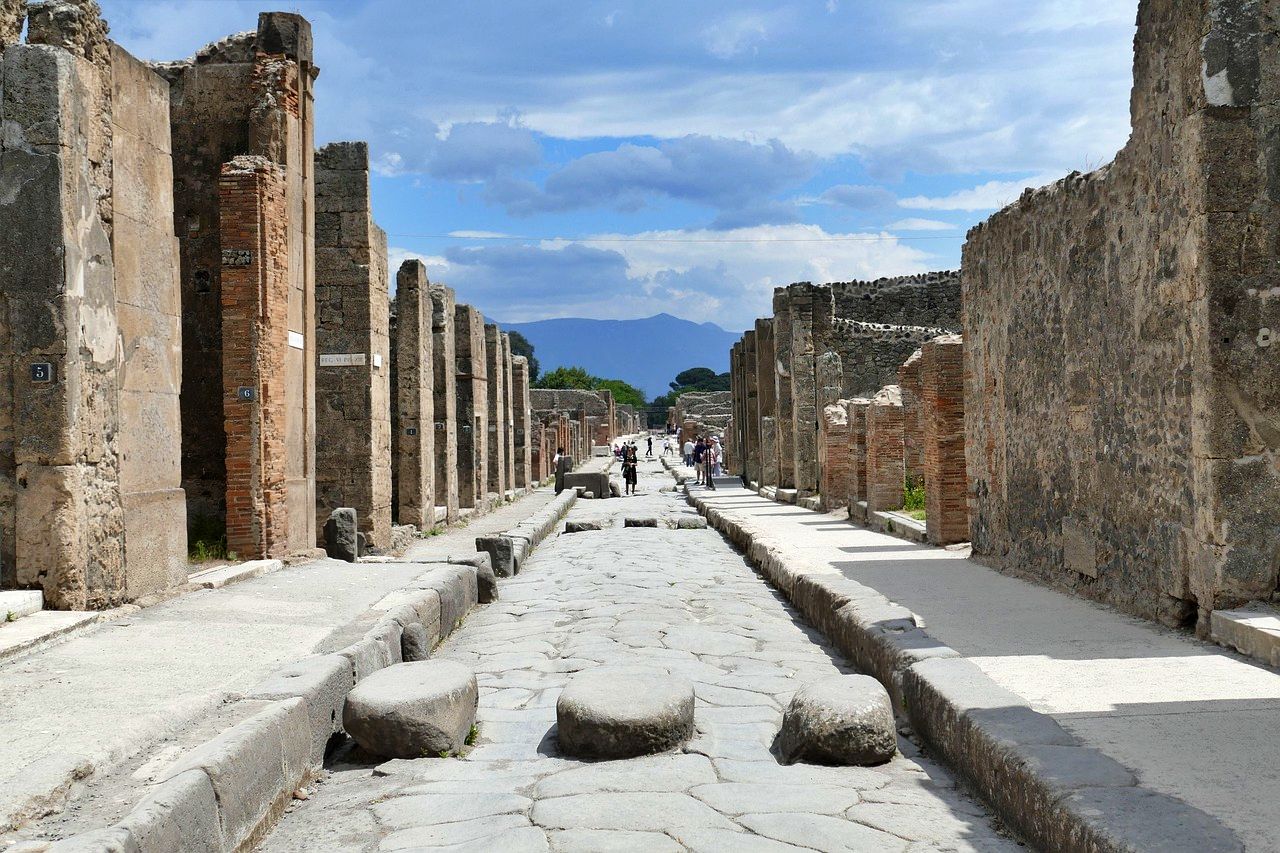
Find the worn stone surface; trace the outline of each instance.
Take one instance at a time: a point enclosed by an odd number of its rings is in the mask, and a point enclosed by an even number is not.
[[[511,424],[507,414],[508,377],[506,360],[504,356],[504,336],[497,324],[485,324],[484,331],[485,367],[487,382],[487,424],[485,437],[487,461],[485,477],[485,494],[503,495],[508,488],[508,430]],[[509,353],[509,341],[505,347]]]
[[[458,419],[455,324],[456,320],[456,301],[453,289],[439,284],[430,285],[433,368],[433,405],[435,458],[435,506],[445,508],[447,521],[454,522],[459,516]]]
[[[842,765],[874,765],[890,761],[897,751],[897,736],[892,706],[887,692],[874,678],[858,675],[834,676],[808,684],[795,694],[785,712],[777,743],[780,756],[787,762],[804,761]]]
[[[1198,619],[1198,630],[1208,631],[1207,612],[1275,593],[1280,536],[1280,433],[1274,412],[1280,411],[1280,300],[1272,247],[1279,232],[1276,118],[1272,97],[1280,70],[1274,56],[1275,2],[1146,0],[1140,11],[1131,112],[1134,132],[1113,163],[1087,175],[1074,174],[1024,197],[972,231],[964,250],[966,417],[974,551],[1002,567],[1172,625]]]
[[[396,523],[427,530],[435,526],[436,487],[434,388],[435,381],[430,286],[424,265],[417,259],[404,261],[397,275],[391,367],[392,380],[391,439],[392,498]]]
[[[475,718],[477,695],[476,676],[468,667],[445,659],[398,664],[373,673],[358,683],[348,695],[343,712],[344,729],[367,751],[390,758],[422,758],[459,750],[463,747]]]
[[[357,514],[353,508],[337,508],[332,511],[323,527],[325,548],[329,557],[355,563],[360,555]]]
[[[389,287],[386,236],[372,218],[368,145],[362,142],[333,142],[315,154],[317,207],[316,242],[316,514],[321,523],[335,507],[355,507],[363,531],[374,546],[386,548],[390,541],[392,515],[390,341],[388,326]]]
[[[474,508],[483,505],[488,491],[488,457],[487,440],[489,420],[488,387],[484,317],[478,310],[469,305],[457,304],[454,327],[456,378],[457,468],[459,507]]]
[[[694,691],[692,683],[662,671],[608,667],[598,667],[575,675],[557,699],[557,744],[564,754],[582,758],[619,759],[665,751],[680,745],[692,736],[694,729]]]
[[[936,826],[934,838],[917,849],[1012,851],[1020,848],[997,833],[983,809],[965,796],[942,767],[913,753],[875,768],[781,765],[770,750],[786,703],[803,684],[844,671],[837,654],[787,607],[716,532],[661,529],[644,531],[644,549],[630,536],[584,533],[545,540],[517,577],[503,581],[503,600],[475,611],[435,654],[474,667],[479,681],[478,741],[463,759],[391,762],[371,777],[369,764],[338,763],[312,797],[287,814],[261,848],[268,853],[313,849],[317,838],[333,838],[333,826],[351,827],[343,848],[359,851],[466,844],[475,849],[507,849],[515,833],[551,848],[672,850],[781,849],[769,837],[818,819],[827,835],[790,836],[804,846],[842,832],[873,850],[906,849],[905,834]],[[616,761],[578,761],[560,754],[555,737],[556,702],[574,675],[602,666],[654,668],[694,683],[696,736],[680,751]],[[657,490],[670,481],[655,463],[641,462],[640,495],[614,502],[578,502],[568,521],[607,520],[612,528],[628,513],[667,517],[685,507],[677,497]],[[909,802],[910,810],[866,814],[876,825],[859,822],[851,808]]]
[[[887,386],[873,398],[866,410],[865,476],[867,481],[866,491],[868,508],[875,511],[900,509],[903,505],[905,480],[903,452],[903,409],[898,386]]]

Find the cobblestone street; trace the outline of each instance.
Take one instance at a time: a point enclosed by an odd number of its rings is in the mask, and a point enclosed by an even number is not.
[[[900,737],[900,757],[878,768],[843,768],[779,764],[769,749],[793,692],[808,681],[849,669],[715,531],[673,528],[675,517],[694,515],[655,462],[642,462],[638,497],[577,503],[569,519],[607,521],[606,530],[557,535],[545,542],[517,577],[502,582],[500,600],[476,610],[435,655],[475,667],[481,688],[476,743],[464,757],[362,763],[355,755],[340,756],[307,801],[297,803],[259,848],[265,851],[481,850],[722,850],[995,851],[1020,849],[997,831],[987,810],[958,790],[950,774]],[[697,736],[679,752],[621,761],[585,762],[559,757],[554,729],[556,701],[570,674],[602,665],[641,665],[684,676],[695,683]],[[622,528],[624,517],[657,517],[659,528]]]

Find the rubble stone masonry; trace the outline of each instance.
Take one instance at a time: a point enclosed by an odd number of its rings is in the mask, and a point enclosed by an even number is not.
[[[903,432],[903,412],[899,388],[888,385],[873,398],[867,410],[865,471],[867,482],[866,492],[868,508],[873,511],[897,510],[902,508],[904,497]]]
[[[445,285],[432,284],[429,289],[431,304],[432,370],[434,379],[432,392],[433,404],[432,410],[435,452],[435,506],[444,509],[446,520],[451,523],[459,518],[458,415],[456,337],[455,333],[456,303],[454,291]]]
[[[771,319],[758,319],[755,324],[756,342],[756,380],[760,442],[760,463],[759,482],[761,486],[777,486],[778,480],[776,422],[777,414],[776,357],[774,345],[774,326]],[[770,435],[766,438],[766,418]]]
[[[924,486],[924,412],[922,407],[923,391],[923,350],[917,350],[901,364],[897,378],[902,395],[904,422],[904,463],[907,482]]]
[[[5,379],[0,385],[0,587],[42,588],[47,606],[65,609],[106,608],[186,581],[185,503],[179,472],[178,401],[181,367],[176,248],[173,232],[167,83],[109,40],[95,3],[73,5],[32,7],[26,44],[19,44],[22,6],[7,3],[0,14],[0,104],[5,129],[0,144],[0,353]]]
[[[419,259],[404,261],[397,274],[395,338],[393,344],[396,371],[392,449],[392,463],[395,476],[396,522],[430,530],[435,524],[436,491],[435,486],[434,365],[432,346],[432,303],[426,269]]]
[[[325,146],[315,155],[316,259],[316,516],[318,532],[334,509],[347,506],[356,509],[358,524],[373,546],[388,547],[391,537],[391,481],[389,293],[386,236],[372,219],[369,185],[369,156],[366,142],[338,142]]]
[[[849,498],[854,489],[853,479],[856,475],[850,439],[848,401],[840,401],[824,408],[818,443],[822,480],[819,491],[822,496],[824,510],[831,511],[847,506]]]
[[[774,380],[776,388],[776,417],[775,421],[777,456],[777,484],[780,489],[795,489],[795,455],[793,387],[791,379],[793,342],[789,291],[785,288],[776,288],[773,297],[773,317],[775,360]]]
[[[848,401],[846,407],[847,412],[850,465],[849,484],[849,504],[868,500],[867,457],[867,414],[871,401],[866,398],[855,398]]]
[[[489,417],[488,400],[488,379],[486,371],[486,340],[483,315],[470,305],[458,304],[455,309],[455,329],[457,392],[457,460],[459,503],[462,508],[483,507],[487,494],[488,472],[487,438]]]
[[[484,328],[485,368],[487,379],[487,428],[485,433],[487,464],[484,490],[486,494],[494,494],[501,497],[507,489],[506,472],[507,467],[505,431],[506,399],[506,379],[501,328],[494,324],[487,324]]]
[[[1272,597],[1280,574],[1280,241],[1280,52],[1278,0],[1143,0],[1139,8],[1131,139],[1113,163],[1087,175],[1074,174],[1024,197],[971,231],[963,253],[968,465],[974,504],[972,535],[974,553],[1006,571],[1027,575],[1144,616],[1208,631],[1208,611]]]
[[[528,489],[541,479],[533,470],[532,453],[536,447],[536,441],[531,414],[529,371],[528,359],[523,356],[514,356],[512,360],[512,387],[514,488],[518,490]]]

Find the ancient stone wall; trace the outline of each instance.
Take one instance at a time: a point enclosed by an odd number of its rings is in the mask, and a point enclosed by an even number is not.
[[[848,428],[850,466],[849,485],[849,504],[868,500],[867,457],[867,412],[872,402],[868,398],[855,398],[848,401],[846,405]]]
[[[392,348],[394,372],[394,392],[392,442],[392,469],[394,476],[395,522],[429,529],[435,525],[436,489],[434,391],[434,363],[432,325],[432,303],[426,269],[420,260],[404,261],[397,274],[395,325]]]
[[[904,464],[907,483],[922,484],[924,480],[924,411],[922,407],[923,395],[923,350],[917,350],[899,367],[897,381],[902,393],[904,425]]]
[[[501,337],[504,384],[503,393],[504,406],[501,421],[502,439],[506,463],[504,478],[505,487],[504,494],[515,490],[516,471],[515,428],[516,417],[514,409],[515,405],[514,395],[513,358],[511,347],[510,336],[504,333]]]
[[[824,509],[831,511],[848,505],[848,501],[855,488],[854,479],[857,475],[854,469],[854,458],[851,446],[848,401],[840,401],[824,408],[818,440],[818,450],[822,480],[819,488]]]
[[[884,278],[873,281],[852,281],[831,284],[837,317],[879,324],[913,326],[931,326],[951,330],[958,329],[961,321],[961,275],[959,271],[943,271],[911,276]]]
[[[225,271],[243,263],[246,257],[223,245],[219,184],[223,164],[240,155],[257,155],[283,169],[285,226],[272,252],[281,252],[290,291],[284,321],[289,334],[281,371],[271,376],[273,393],[286,398],[281,429],[284,442],[285,509],[272,517],[289,531],[277,541],[299,549],[315,543],[314,384],[315,380],[314,297],[313,78],[310,25],[300,16],[286,13],[262,13],[256,31],[238,34],[206,47],[189,60],[152,66],[170,83],[170,127],[173,157],[174,227],[179,240],[182,296],[182,480],[192,521],[205,526],[220,523],[227,513],[228,441],[223,425],[239,417],[234,397],[224,397],[223,346],[222,279]],[[260,394],[265,389],[255,388],[242,392]]]
[[[501,330],[496,324],[486,324],[484,328],[485,366],[487,382],[487,421],[485,434],[487,463],[484,490],[486,495],[502,496],[507,491],[507,450],[505,418],[507,381]]]
[[[754,329],[746,332],[743,339],[741,370],[741,380],[744,391],[744,401],[742,407],[743,422],[740,431],[742,436],[743,446],[741,457],[743,472],[748,482],[759,482],[761,474],[760,435],[760,401],[757,358],[757,334]]]
[[[458,405],[458,363],[456,343],[456,303],[454,291],[446,285],[434,284],[429,287],[431,307],[433,394],[433,405],[435,456],[435,504],[444,510],[446,520],[451,523],[459,518]]]
[[[826,352],[832,336],[833,302],[831,288],[804,283],[787,287],[791,339],[790,352],[790,373],[792,425],[790,429],[794,486],[801,496],[817,493],[819,483],[819,463],[817,449],[820,413],[831,400],[824,399],[824,382],[819,375],[819,365]]]
[[[1130,140],[1113,163],[1089,175],[1075,174],[1024,197],[970,232],[963,254],[968,464],[973,499],[973,552],[999,566],[1169,624],[1196,623],[1206,631],[1208,611],[1273,595],[1280,572],[1280,280],[1275,257],[1280,238],[1280,139],[1274,105],[1280,86],[1280,2],[1145,0],[1140,4]]]
[[[870,396],[886,385],[898,383],[898,369],[926,341],[950,331],[944,328],[880,324],[836,318],[833,324],[832,348],[840,357],[843,394],[850,396]]]
[[[875,395],[866,411],[866,454],[864,471],[867,481],[866,491],[868,508],[875,512],[902,509],[904,496],[903,433],[903,414],[900,391],[896,386],[888,386]]]
[[[455,330],[457,391],[457,458],[459,503],[462,508],[482,507],[487,495],[488,467],[487,435],[489,418],[487,360],[484,318],[478,310],[469,305],[457,304],[455,311]]]
[[[518,490],[527,489],[542,478],[535,473],[532,455],[536,447],[536,439],[532,431],[533,425],[530,399],[529,366],[526,356],[513,356],[512,361],[512,388],[514,488]]]
[[[924,485],[926,489],[926,529],[929,541],[937,546],[969,541],[968,485],[965,456],[964,411],[965,405],[963,341],[957,334],[937,338],[925,344],[919,359],[922,397],[921,404]],[[904,390],[904,420],[909,424]]]
[[[776,355],[774,345],[774,328],[771,319],[758,319],[755,324],[756,344],[756,386],[757,390],[760,445],[760,465],[759,482],[761,486],[776,486],[778,482],[778,470],[776,424],[777,414]],[[769,435],[766,439],[766,420],[769,421]]]
[[[373,222],[370,197],[368,144],[362,142],[339,142],[325,146],[315,156],[316,290],[316,510],[318,532],[334,509],[347,506],[356,509],[359,527],[373,546],[388,547],[391,533],[391,458],[388,305],[389,294],[386,234]]]
[[[27,45],[17,44],[22,24],[21,7],[6,6],[0,21],[0,108],[5,130],[0,142],[0,336],[6,381],[0,384],[0,587],[43,588],[48,607],[81,609],[108,607],[186,581],[185,503],[179,475],[178,400],[181,366],[176,248],[172,230],[172,196],[167,83],[109,40],[95,3],[56,9],[46,6],[32,8]]]
[[[787,288],[777,288],[773,296],[773,340],[775,353],[774,372],[776,410],[775,425],[778,468],[776,483],[780,489],[795,489],[795,453],[793,388],[791,380],[792,356],[792,325],[790,307],[790,296]]]

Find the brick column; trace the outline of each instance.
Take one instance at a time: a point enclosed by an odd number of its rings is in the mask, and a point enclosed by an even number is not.
[[[454,291],[443,285],[430,285],[431,339],[433,362],[432,416],[434,420],[435,507],[444,508],[446,520],[451,523],[459,518],[458,414],[456,341],[455,336],[456,308]]]
[[[395,346],[397,371],[396,390],[397,429],[394,438],[393,468],[397,474],[397,522],[428,529],[434,526],[436,501],[435,482],[434,373],[431,326],[431,300],[425,267],[420,260],[408,260],[403,263],[397,275],[397,317]]]
[[[493,323],[484,326],[485,366],[487,381],[487,410],[488,416],[486,438],[487,463],[485,481],[485,491],[502,497],[506,490],[506,446],[504,420],[506,413],[506,402],[505,398],[506,382],[501,330]]]
[[[515,355],[512,360],[512,388],[514,487],[518,491],[525,490],[535,483],[539,478],[533,469],[532,453],[536,451],[538,439],[534,436],[530,407],[529,380],[529,369],[527,357]]]
[[[871,511],[901,510],[904,501],[903,414],[900,392],[897,386],[888,386],[876,395],[867,411],[867,461],[866,465],[868,506]]]
[[[388,280],[386,236],[372,219],[369,189],[369,156],[366,142],[339,142],[325,146],[316,155],[316,423],[316,519],[319,532],[333,509],[350,506],[356,510],[359,527],[376,547],[389,545],[391,534],[391,460],[388,307]]]
[[[927,487],[925,480],[924,443],[924,414],[922,404],[923,393],[922,350],[916,350],[899,368],[898,381],[902,394],[904,425],[904,464],[906,481]]]
[[[847,402],[849,452],[851,464],[849,488],[849,503],[854,503],[868,500],[866,471],[867,457],[866,443],[867,413],[871,401],[864,398],[855,398]]]
[[[223,166],[219,182],[220,237],[222,249],[221,289],[223,394],[225,411],[228,549],[242,559],[278,556],[287,550],[285,391],[282,380],[288,343],[288,252],[284,170],[262,157],[238,157]]]
[[[968,489],[965,455],[963,338],[958,335],[947,335],[928,341],[923,348],[923,393],[926,488],[926,528],[930,542],[941,546],[969,540]]]
[[[846,506],[854,486],[853,456],[851,446],[848,401],[840,401],[824,408],[819,439],[819,451],[822,479],[820,491],[823,507],[829,511]]]
[[[483,506],[488,484],[488,462],[487,441],[489,420],[485,333],[483,317],[475,307],[459,304],[455,310],[455,327],[457,386],[457,457],[459,504],[464,508]]]

